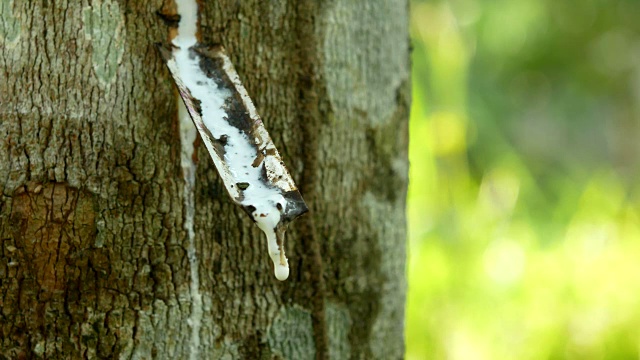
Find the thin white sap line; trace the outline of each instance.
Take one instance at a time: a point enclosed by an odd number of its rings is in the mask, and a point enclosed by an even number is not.
[[[203,303],[201,294],[199,288],[199,266],[195,243],[195,231],[194,227],[195,211],[195,181],[196,165],[192,159],[194,148],[193,144],[196,138],[197,132],[181,99],[178,104],[179,108],[180,134],[182,150],[181,153],[181,162],[184,180],[184,189],[183,193],[184,201],[183,205],[185,214],[184,219],[184,226],[188,236],[188,259],[190,267],[190,278],[191,312],[188,323],[191,328],[190,355],[190,359],[198,359],[198,355],[200,343],[200,331],[202,319],[202,313]]]
[[[199,287],[199,265],[196,251],[194,222],[195,214],[195,185],[196,165],[193,161],[194,147],[197,132],[180,96],[177,97],[179,111],[181,150],[181,163],[184,181],[184,226],[188,236],[188,257],[190,268],[190,277],[191,313],[188,320],[191,331],[189,355],[191,360],[199,359],[200,337],[200,330],[202,322],[203,302]],[[178,14],[181,16],[178,29],[178,34],[174,40],[175,45],[182,44],[186,47],[196,44],[197,14],[197,4],[195,0],[176,0]]]

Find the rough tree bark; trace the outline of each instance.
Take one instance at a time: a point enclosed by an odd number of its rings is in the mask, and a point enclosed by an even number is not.
[[[128,358],[277,359],[392,359],[403,357],[403,308],[405,300],[405,194],[407,182],[407,122],[410,91],[406,0],[236,1],[201,1],[201,35],[204,42],[223,43],[311,210],[289,228],[287,246],[292,272],[289,280],[279,283],[273,276],[263,235],[228,197],[203,146],[199,144],[195,200],[195,238],[202,308],[194,309],[185,226],[176,91],[153,43],[168,40],[169,24],[157,14],[172,10],[172,1],[96,0],[92,1],[0,0],[0,358]],[[194,321],[201,327],[193,334]]]

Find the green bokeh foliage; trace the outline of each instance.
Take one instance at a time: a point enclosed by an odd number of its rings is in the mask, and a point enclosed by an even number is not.
[[[638,359],[640,348],[640,0],[445,0],[441,1],[411,1],[411,30],[413,46],[413,104],[410,127],[409,252],[409,285],[406,334],[407,359]]]

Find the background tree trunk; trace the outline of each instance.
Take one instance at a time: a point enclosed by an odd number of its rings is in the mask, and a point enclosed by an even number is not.
[[[201,36],[204,41],[224,44],[311,210],[289,228],[287,246],[292,271],[290,279],[281,283],[274,278],[263,235],[228,197],[204,146],[199,145],[195,197],[195,248],[199,262],[199,288],[192,290],[185,215],[176,91],[153,43],[168,40],[169,27],[156,12],[172,11],[172,1],[34,1],[0,0],[0,242],[0,358],[19,358],[182,358],[314,359],[392,359],[403,357],[403,308],[405,300],[405,196],[407,181],[407,124],[409,100],[408,5],[405,0],[249,1],[201,2]],[[192,306],[194,297],[202,296],[202,308]],[[194,321],[201,328],[194,337]]]

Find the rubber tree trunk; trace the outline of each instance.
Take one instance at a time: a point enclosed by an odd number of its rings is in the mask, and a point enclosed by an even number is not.
[[[194,238],[185,229],[185,197],[181,165],[177,94],[166,68],[154,49],[155,42],[168,40],[175,8],[171,1],[92,1],[0,0],[0,358],[19,359],[123,358],[284,359],[393,359],[403,357],[403,309],[405,301],[405,200],[407,181],[407,123],[410,92],[407,0],[249,1],[202,1],[199,32],[204,42],[224,44],[257,109],[312,211],[289,227],[287,251],[292,271],[290,279],[281,283],[274,278],[263,235],[228,197],[203,144],[197,144]],[[198,268],[191,272],[190,245],[197,255]]]

